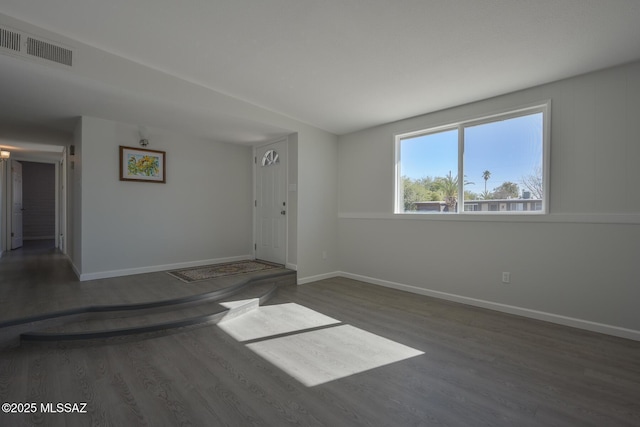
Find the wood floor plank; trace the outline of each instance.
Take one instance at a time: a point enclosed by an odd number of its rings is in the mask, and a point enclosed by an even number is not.
[[[236,396],[250,405],[254,414],[273,414],[277,418],[281,417],[291,420],[297,419],[287,406],[280,401],[277,397],[282,388],[269,377],[265,387],[262,382],[265,378],[264,373],[253,364],[255,360],[251,356],[247,357],[246,350],[234,340],[226,341],[230,345],[220,346],[222,335],[208,333],[213,330],[203,329],[190,334],[185,334],[174,337],[188,350],[190,355],[207,369],[202,372],[195,372],[185,369],[185,374],[194,386],[206,388],[209,394],[230,388],[232,384],[234,389],[223,396]],[[210,335],[209,340],[190,336],[195,335]],[[242,360],[241,366],[245,366],[244,370],[238,370],[238,360]],[[216,385],[217,389],[211,389],[212,385]],[[229,402],[235,402],[232,398]]]

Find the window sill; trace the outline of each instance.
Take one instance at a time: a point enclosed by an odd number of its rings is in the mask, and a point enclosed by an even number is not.
[[[350,213],[339,213],[339,219],[396,220],[435,221],[466,222],[493,222],[516,223],[581,223],[604,224],[640,224],[640,213],[618,214],[603,213],[593,214],[580,213],[576,214],[544,214],[540,213],[496,214],[436,214],[390,213]]]

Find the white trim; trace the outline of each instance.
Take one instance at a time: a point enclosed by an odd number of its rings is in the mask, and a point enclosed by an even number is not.
[[[381,286],[423,295],[469,305],[548,322],[581,329],[638,341],[640,341],[640,331],[565,316],[514,306],[447,293],[422,288],[351,273],[343,272],[335,272],[333,277],[337,276],[365,282]]]
[[[303,278],[297,278],[297,285],[302,285],[326,279],[329,279],[337,277],[345,277],[342,272],[338,271],[331,272],[322,274]]]
[[[53,236],[55,248],[59,248],[59,239],[55,238],[61,234],[60,227],[60,210],[61,206],[60,199],[62,184],[61,186],[60,165],[60,161],[56,161],[54,164],[54,178],[55,184],[54,193],[55,203],[54,212],[54,236]],[[64,187],[66,188],[66,184]]]
[[[77,268],[73,266],[74,270],[79,277],[80,281],[92,280],[116,277],[155,272],[184,268],[197,267],[207,265],[218,264],[228,262],[241,261],[255,259],[252,254],[238,256],[212,259],[178,263],[152,266],[100,272],[83,274],[79,274]]]
[[[401,146],[400,139],[396,136],[394,136],[394,151],[393,155],[394,163],[394,195],[393,212],[402,212],[404,209],[403,201],[404,199],[404,188],[401,188],[400,183],[402,178],[401,163]]]
[[[78,280],[82,280],[81,277],[81,273],[80,271],[71,259],[71,258],[67,256],[68,259],[72,269],[78,279]]]
[[[542,211],[544,215],[548,215],[552,211],[550,210],[551,192],[551,180],[550,176],[551,164],[551,120],[552,116],[551,105],[551,101],[549,98],[542,109],[543,113],[543,163],[542,167],[543,179],[543,190]]]
[[[444,120],[440,120],[434,123],[430,119],[430,114],[409,118],[412,119],[422,118],[421,124],[413,126],[411,130],[405,131],[398,131],[393,133],[394,138],[400,136],[406,137],[432,133],[436,133],[450,129],[454,129],[460,125],[466,125],[470,123],[480,123],[484,121],[491,121],[495,118],[501,116],[507,116],[512,115],[514,118],[524,112],[546,105],[551,105],[552,98],[546,98],[534,102],[520,103],[506,107],[491,110],[480,114],[468,112],[458,121]],[[453,107],[455,108],[440,111],[440,112],[452,110],[458,107]],[[466,104],[459,107],[466,107],[472,104]],[[479,107],[480,110],[486,110],[486,108]]]
[[[392,213],[358,212],[339,213],[339,219],[385,220],[423,220],[477,222],[511,222],[544,223],[574,223],[597,224],[640,224],[640,213],[618,214],[605,213],[555,214],[542,215],[536,214],[528,214],[523,212],[508,214],[500,214],[490,213],[459,215],[443,215],[424,213],[425,214],[406,213],[396,214]]]
[[[286,263],[285,266],[286,269],[297,271],[297,266],[296,264]]]

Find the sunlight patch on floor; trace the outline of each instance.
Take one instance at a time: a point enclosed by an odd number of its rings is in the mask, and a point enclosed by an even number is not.
[[[251,304],[255,304],[256,308],[259,304],[259,299],[257,298],[251,298],[253,299],[239,300],[225,302],[221,302],[220,305],[231,310]]]
[[[286,304],[260,307],[240,317],[219,323],[219,327],[239,341],[246,342],[247,347],[303,384],[310,387],[370,370],[424,354],[420,351],[336,320],[298,304]]]
[[[218,326],[238,341],[244,342],[302,330],[340,323],[340,321],[324,315],[315,311],[294,303],[287,303],[273,306],[261,306],[239,317],[221,321]]]

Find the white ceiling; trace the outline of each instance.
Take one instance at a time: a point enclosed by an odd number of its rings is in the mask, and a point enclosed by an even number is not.
[[[217,140],[248,143],[271,138],[288,130],[261,115],[257,106],[337,134],[342,134],[640,59],[640,0],[283,0],[93,0],[1,0],[0,13],[84,44],[76,59],[86,62],[84,75],[69,77],[59,70],[0,55],[1,89],[13,103],[0,108],[3,126],[39,126],[68,131],[77,115],[90,115],[133,123],[162,126]],[[131,77],[126,88],[116,82],[120,68],[114,69],[114,58],[104,51],[173,76],[171,85],[196,91],[203,97],[190,105],[176,97],[154,98],[151,88],[156,75],[166,91],[168,77],[153,72],[137,83],[146,87],[139,95]]]

